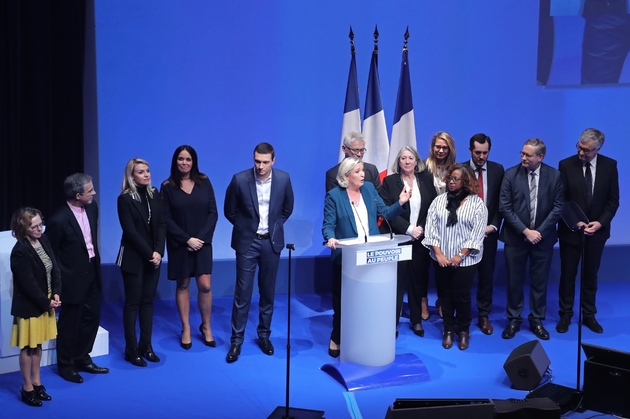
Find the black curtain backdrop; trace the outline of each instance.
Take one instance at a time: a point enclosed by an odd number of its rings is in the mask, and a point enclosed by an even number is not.
[[[84,170],[84,142],[83,103],[86,9],[86,0],[2,0],[0,4],[0,183],[0,231],[9,229],[11,214],[20,206],[31,206],[41,209],[45,217],[52,214],[55,207],[63,203],[63,179],[70,174]]]

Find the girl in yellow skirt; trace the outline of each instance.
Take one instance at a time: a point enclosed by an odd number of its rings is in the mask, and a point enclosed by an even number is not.
[[[43,230],[42,214],[39,210],[29,207],[20,209],[14,213],[11,222],[12,235],[18,240],[11,252],[10,263],[13,276],[13,296],[11,312],[14,318],[10,345],[20,347],[19,364],[23,380],[23,384],[20,390],[22,401],[31,406],[42,406],[42,400],[47,401],[52,399],[41,382],[40,373],[40,365],[42,354],[42,345],[45,341],[56,338],[57,334],[55,315],[55,308],[61,305],[60,297],[61,285],[60,271],[48,239],[42,234]]]

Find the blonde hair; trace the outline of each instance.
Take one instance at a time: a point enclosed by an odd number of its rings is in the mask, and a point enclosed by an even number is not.
[[[346,177],[355,167],[358,164],[363,162],[355,157],[347,157],[340,163],[336,179],[339,185],[343,188],[348,188],[348,180]]]
[[[435,177],[441,178],[444,174],[444,170],[456,162],[456,153],[455,144],[451,135],[444,131],[440,131],[433,135],[430,148],[429,155],[426,161],[426,165],[428,169],[433,175]],[[442,167],[442,170],[439,169],[436,160],[434,148],[438,139],[444,140],[446,142],[449,149],[449,153]]]
[[[426,167],[419,154],[416,149],[408,145],[401,148],[396,157],[395,161],[392,166],[391,169],[393,173],[398,174],[401,172],[400,163],[400,159],[403,151],[408,151],[412,153],[416,160],[416,164],[414,168],[414,173],[418,173],[424,170]]]
[[[136,166],[140,164],[143,164],[149,167],[148,161],[140,158],[132,158],[127,164],[124,171],[122,186],[121,191],[122,194],[127,193],[131,195],[134,200],[140,201],[140,197],[137,191],[137,187],[133,179],[133,173]],[[150,197],[153,198],[155,188],[151,185],[151,181],[147,186],[147,192]]]

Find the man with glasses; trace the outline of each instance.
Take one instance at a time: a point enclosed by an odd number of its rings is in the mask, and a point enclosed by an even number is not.
[[[530,285],[529,307],[530,311],[528,317],[530,329],[539,339],[545,340],[549,339],[549,334],[542,324],[546,314],[546,303],[547,283],[553,252],[553,247],[557,240],[556,224],[560,218],[563,202],[563,185],[560,172],[542,162],[546,152],[546,145],[539,139],[534,138],[526,141],[521,151],[521,163],[506,170],[501,187],[499,202],[499,210],[504,220],[499,237],[504,243],[504,252],[508,276],[507,305],[506,310],[509,323],[502,333],[503,339],[512,339],[519,330],[522,320],[521,316],[524,306],[524,295],[523,288],[525,271],[529,259]]]
[[[92,350],[99,329],[102,286],[97,234],[98,224],[98,208],[92,197],[96,194],[91,176],[81,173],[75,173],[64,180],[64,191],[67,202],[47,221],[46,235],[49,239],[61,271],[63,304],[59,315],[57,345],[57,362],[59,375],[66,380],[75,383],[82,383],[83,379],[78,371],[94,374],[102,374],[110,372],[107,368],[96,366],[89,355]]]
[[[585,237],[583,266],[584,272],[582,285],[583,289],[582,311],[584,324],[595,333],[603,333],[603,328],[595,318],[596,306],[597,276],[605,243],[610,236],[611,222],[619,206],[619,191],[617,161],[599,154],[606,138],[600,130],[589,128],[582,132],[576,147],[578,153],[559,162],[559,170],[564,181],[566,202],[575,202],[588,218],[589,224],[581,223],[582,231],[573,232],[563,222],[559,224],[558,232],[560,244],[561,269],[559,291],[559,311],[560,319],[555,329],[560,333],[567,332],[574,312],[575,288],[576,277],[582,252],[582,233]]]
[[[365,144],[365,138],[363,134],[355,131],[352,131],[347,134],[344,137],[342,148],[346,158],[349,157],[355,157],[362,160],[366,151]],[[365,174],[364,180],[367,182],[372,182],[376,190],[379,191],[381,184],[378,170],[376,166],[367,162],[363,162],[363,167]],[[336,179],[340,162],[326,172],[326,192],[327,192],[339,184]]]

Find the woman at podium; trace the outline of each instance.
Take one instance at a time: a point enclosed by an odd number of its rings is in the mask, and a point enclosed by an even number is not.
[[[480,262],[483,254],[483,243],[487,218],[487,209],[482,199],[477,196],[479,184],[471,168],[467,165],[454,164],[448,168],[444,178],[448,188],[448,192],[437,197],[432,203],[428,211],[425,229],[425,238],[421,243],[429,249],[431,258],[435,261],[438,296],[442,306],[444,327],[442,347],[449,350],[453,345],[455,330],[459,331],[459,350],[468,349],[470,336],[469,329],[471,321],[471,290],[476,264]]]
[[[335,248],[341,239],[364,237],[366,242],[369,235],[379,235],[377,221],[378,215],[388,220],[392,219],[404,212],[403,205],[408,202],[412,192],[412,188],[405,188],[400,192],[398,201],[387,207],[370,182],[364,183],[363,163],[359,158],[349,157],[343,160],[338,168],[337,179],[339,185],[327,192],[325,200],[324,217],[322,232],[327,247],[332,248],[331,259],[333,266],[333,289],[332,293],[333,307],[333,329],[331,333],[328,354],[335,358],[339,356],[341,311],[341,280],[342,276],[341,261],[341,249]]]
[[[43,234],[43,221],[41,212],[33,208],[21,208],[13,214],[11,222],[12,235],[18,240],[11,252],[10,262],[14,285],[11,313],[14,317],[11,339],[11,346],[20,347],[19,362],[23,383],[20,390],[22,401],[30,406],[42,406],[42,401],[48,401],[52,399],[41,382],[40,365],[42,354],[42,344],[46,341],[57,337],[57,329],[55,315],[55,308],[60,306],[61,274],[49,241]]]
[[[428,308],[426,304],[428,287],[430,257],[428,249],[422,245],[421,240],[424,236],[424,229],[429,206],[437,195],[434,187],[432,174],[427,170],[417,151],[413,147],[405,146],[399,152],[391,169],[393,173],[385,178],[379,192],[386,204],[391,204],[398,200],[400,192],[406,188],[412,188],[414,192],[408,202],[403,205],[405,212],[391,221],[391,228],[395,234],[404,234],[409,235],[412,246],[412,260],[398,262],[396,313],[396,325],[398,326],[401,313],[405,287],[407,289],[411,326],[414,334],[423,338],[424,332],[422,321],[429,318]],[[381,229],[382,233],[389,232],[389,226],[385,223],[381,223]]]

